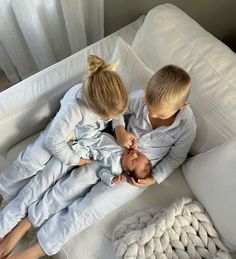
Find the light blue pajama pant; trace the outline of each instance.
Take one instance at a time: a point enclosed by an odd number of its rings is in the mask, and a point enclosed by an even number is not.
[[[0,173],[0,193],[4,199],[8,201],[14,198],[21,189],[30,181],[31,177],[44,168],[46,164],[53,155],[47,150],[45,143],[46,136],[48,131],[48,126],[45,130],[41,132],[40,136],[35,140],[35,142],[27,146],[26,150],[20,153],[17,158],[10,166]]]
[[[100,181],[96,183],[83,199],[77,192],[72,203],[72,199],[67,200],[68,197],[61,196],[55,203],[52,210],[51,207],[54,201],[51,201],[47,209],[47,202],[40,202],[34,203],[32,208],[29,209],[29,217],[33,225],[38,226],[42,225],[37,235],[40,244],[45,253],[49,255],[55,254],[61,250],[64,244],[85,229],[104,217],[108,214],[141,194],[146,188],[139,188],[126,183],[118,184],[111,187]],[[83,168],[86,178],[86,174],[92,175],[92,170],[95,175],[94,169],[98,168],[95,161],[94,163]],[[69,188],[76,190],[77,183],[80,183],[75,180],[75,181],[69,183]],[[79,178],[81,168],[73,170],[73,176]],[[62,202],[63,206],[59,206],[62,198]],[[59,210],[60,208],[64,207],[66,209]],[[47,197],[51,197],[48,192]],[[43,225],[43,223],[48,217],[48,219]]]
[[[30,221],[34,227],[40,227],[46,220],[59,211],[65,208],[75,201],[84,197],[90,190],[93,185],[97,183],[100,179],[98,173],[101,167],[98,161],[93,161],[93,163],[81,166],[68,173],[58,180],[56,184],[51,187],[44,193],[43,197],[31,204],[28,209],[28,217]]]
[[[28,216],[34,227],[35,226],[40,226],[45,220],[56,212],[66,207],[73,202],[76,198],[83,197],[89,190],[92,186],[100,180],[96,173],[101,166],[98,161],[94,164],[85,165],[80,167],[80,170],[76,169],[71,172],[72,167],[64,165],[62,162],[54,157],[51,158],[45,168],[34,176],[31,179],[19,192],[17,196],[9,202],[7,206],[0,212],[0,238],[3,238],[7,234],[25,217],[28,211]],[[86,166],[92,167],[92,170],[87,170]]]
[[[21,188],[16,197],[9,202],[6,207],[3,208],[0,213],[0,238],[2,238],[7,234],[18,224],[21,219],[25,217],[29,205],[37,200],[42,197],[43,193],[51,186],[55,184],[58,179],[65,175],[73,167],[69,166],[65,166],[61,161],[54,157],[52,157],[48,162],[43,170],[39,172],[31,178],[25,186]]]

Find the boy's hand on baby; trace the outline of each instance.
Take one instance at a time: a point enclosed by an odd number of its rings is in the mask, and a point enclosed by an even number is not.
[[[117,176],[112,179],[112,183],[119,184],[117,183],[121,183],[125,181],[126,181],[126,177],[124,175],[120,175],[118,176]]]
[[[144,179],[139,179],[136,181],[133,179],[135,178],[129,177],[127,180],[129,183],[137,187],[145,187],[150,186],[156,183],[156,180],[155,179],[152,175]]]
[[[89,159],[80,158],[80,160],[78,164],[80,166],[91,163],[92,161],[93,160]]]

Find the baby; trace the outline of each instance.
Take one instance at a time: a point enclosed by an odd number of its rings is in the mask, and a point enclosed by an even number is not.
[[[147,177],[151,174],[151,164],[149,160],[144,153],[141,152],[144,150],[136,150],[132,149],[128,150],[118,145],[114,137],[106,133],[102,133],[99,138],[95,146],[90,146],[90,156],[99,161],[101,168],[98,172],[97,178],[98,177],[109,186],[119,183],[123,182],[129,178],[127,177],[132,177],[137,180],[138,179],[143,179]],[[77,143],[71,147],[76,151],[77,148],[81,149],[81,145]]]
[[[99,175],[102,181],[111,186],[115,184],[123,182],[131,177],[136,181],[139,179],[144,179],[149,176],[150,176],[151,172],[151,164],[148,158],[142,153],[137,150],[131,149],[130,150],[124,151],[122,154],[121,160],[120,161],[122,170],[119,170],[115,172],[112,172],[111,167],[106,168],[102,168],[99,172]],[[118,174],[117,176],[115,175]]]

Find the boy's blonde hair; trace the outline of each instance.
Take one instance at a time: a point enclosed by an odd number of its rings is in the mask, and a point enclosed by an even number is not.
[[[104,60],[94,55],[90,55],[87,62],[88,64],[88,73],[83,83],[83,93],[85,97],[87,103],[90,108],[96,113],[101,116],[105,117],[114,116],[118,116],[126,110],[128,102],[128,92],[120,77],[116,72],[112,71],[111,66],[105,63]]]
[[[148,83],[146,90],[145,97],[146,103],[151,107],[159,107],[166,104],[169,105],[173,105],[174,108],[178,108],[182,106],[187,100],[189,95],[190,87],[190,83],[191,79],[187,72],[186,72],[181,68],[177,66],[173,65],[167,65],[162,68],[155,73],[151,78]]]

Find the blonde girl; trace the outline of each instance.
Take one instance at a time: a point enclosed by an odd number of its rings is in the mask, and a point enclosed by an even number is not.
[[[44,169],[53,156],[61,161],[63,165],[67,167],[80,166],[91,162],[89,154],[89,147],[95,143],[100,132],[106,127],[109,120],[119,117],[126,109],[128,100],[127,90],[118,74],[114,71],[114,67],[105,63],[104,60],[94,55],[90,55],[87,61],[87,74],[83,82],[73,87],[67,92],[62,100],[60,109],[52,121],[44,131],[40,135],[33,144],[29,145],[26,150],[20,153],[15,161],[4,171],[0,173],[0,193],[4,200],[11,200],[30,179],[36,173]],[[58,174],[57,177],[62,177]]]

